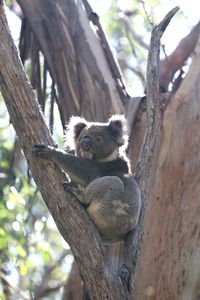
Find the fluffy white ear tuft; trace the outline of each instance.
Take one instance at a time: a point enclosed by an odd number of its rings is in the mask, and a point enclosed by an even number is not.
[[[69,122],[66,127],[65,136],[65,148],[67,148],[69,150],[74,150],[75,148],[75,143],[84,127],[87,127],[88,123],[84,118],[76,116],[72,116],[69,121]]]
[[[112,133],[115,137],[118,145],[120,146],[124,145],[127,146],[128,140],[128,132],[127,123],[124,115],[118,115],[116,114],[111,117],[108,122],[109,123],[109,127]]]

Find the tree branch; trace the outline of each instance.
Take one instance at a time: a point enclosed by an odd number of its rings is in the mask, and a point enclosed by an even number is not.
[[[118,65],[117,65],[112,52],[108,43],[101,25],[99,21],[99,17],[92,9],[88,1],[87,0],[83,0],[84,5],[88,15],[88,18],[92,21],[94,25],[97,29],[97,34],[100,38],[102,47],[105,53],[105,56],[107,60],[109,66],[112,73],[113,77],[115,80],[116,87],[121,97],[122,101],[126,102],[125,100],[129,99],[130,97],[127,92],[126,89],[125,85],[123,81],[122,75],[119,69]]]
[[[32,300],[40,299],[50,293],[56,290],[65,285],[66,281],[58,284],[56,286],[52,287],[47,286],[47,283],[50,279],[51,274],[61,263],[68,254],[71,254],[71,250],[69,248],[68,250],[63,252],[59,259],[53,262],[52,264],[48,265],[45,267],[43,276],[39,286],[37,286],[37,288],[34,292],[34,299]]]
[[[59,230],[63,237],[70,246],[77,262],[83,279],[89,293],[91,299],[107,299],[111,300],[124,299],[129,299],[125,290],[120,280],[111,270],[106,262],[105,248],[95,227],[85,210],[77,200],[65,192],[62,186],[64,175],[53,163],[41,160],[35,157],[32,153],[32,145],[39,143],[44,143],[52,146],[54,143],[45,122],[39,106],[29,82],[27,80],[15,46],[8,28],[7,22],[2,2],[0,2],[0,81],[1,91],[5,101],[10,117],[11,122],[14,127],[19,139],[20,144],[27,159],[33,177],[49,210],[52,215]]]
[[[119,19],[123,25],[125,29],[126,33],[130,34],[133,39],[142,47],[147,50],[149,49],[149,45],[146,44],[141,36],[135,32],[133,28],[131,26],[128,18],[124,16],[120,16]],[[130,38],[129,39],[130,41]]]
[[[181,68],[192,53],[194,50],[196,46],[199,37],[200,29],[200,23],[199,21],[193,29],[192,29],[190,33],[181,40],[175,50],[168,56],[163,60],[160,63],[160,89],[167,92],[169,83],[172,82],[175,73]]]
[[[60,114],[63,128],[71,115],[83,115],[86,119],[91,120],[92,115],[96,121],[103,121],[108,118],[111,112],[120,113],[124,112],[124,107],[119,93],[116,89],[116,81],[121,79],[113,75],[113,70],[109,65],[107,57],[104,50],[104,44],[90,26],[90,23],[84,9],[83,1],[65,0],[44,1],[38,0],[17,0],[27,20],[26,25],[23,32],[20,52],[28,52],[33,45],[34,39],[36,39],[40,49],[45,57],[46,65],[47,69],[56,85],[56,90],[59,96],[56,99]],[[34,33],[30,35],[30,30]],[[111,67],[114,68],[113,62]],[[97,32],[97,26],[95,26]]]
[[[26,292],[23,291],[9,282],[9,281],[5,275],[6,274],[3,274],[0,270],[0,277],[3,282],[12,290],[14,291],[15,295],[21,296],[19,297],[23,300],[29,300],[29,298]]]
[[[159,139],[162,117],[162,109],[159,103],[159,62],[160,44],[160,40],[165,30],[173,16],[175,15],[179,8],[177,7],[171,10],[159,24],[153,27],[151,38],[147,67],[147,125],[145,133],[145,138],[135,175],[139,182],[142,196],[142,204],[139,222],[137,227],[133,232],[129,233],[125,241],[124,266],[122,276],[125,271],[125,279],[130,290],[133,290],[134,282],[136,276],[138,261],[140,253],[144,226],[144,220],[148,199],[148,197],[151,185],[151,177],[152,169]]]

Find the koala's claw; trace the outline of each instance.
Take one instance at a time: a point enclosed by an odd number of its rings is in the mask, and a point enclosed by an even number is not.
[[[44,145],[45,144],[37,144],[33,146],[32,153],[36,154],[34,155],[42,156],[46,156],[52,151],[52,147]]]
[[[75,187],[75,185],[71,182],[67,181],[66,180],[63,184],[64,189],[69,192],[71,192]]]

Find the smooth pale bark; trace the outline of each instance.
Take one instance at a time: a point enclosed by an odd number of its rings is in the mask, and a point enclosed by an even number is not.
[[[197,299],[199,294],[200,282],[200,201],[200,108],[200,71],[199,67],[200,57],[200,43],[198,43],[190,69],[180,88],[172,99],[165,113],[161,138],[161,142],[153,180],[154,181],[149,204],[145,221],[145,230],[140,261],[140,265],[136,283],[136,299],[153,299],[180,300]]]

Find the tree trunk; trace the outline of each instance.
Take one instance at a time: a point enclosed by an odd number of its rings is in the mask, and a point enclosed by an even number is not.
[[[136,299],[189,300],[197,300],[199,293],[199,222],[198,213],[200,209],[199,204],[199,166],[200,162],[199,151],[199,87],[200,77],[198,67],[200,59],[198,47],[189,73],[167,109],[165,113],[159,153],[152,178],[153,186],[145,220],[145,231],[142,248],[139,271],[136,283]],[[53,143],[41,115],[30,86],[25,81],[25,77],[16,57],[12,50],[13,44],[6,38],[3,18],[0,34],[0,81],[5,99],[9,108],[11,120],[20,138],[21,145],[29,161],[32,173],[36,179],[45,201],[61,232],[69,243],[92,298],[97,299],[128,299],[129,295],[115,274],[114,278],[106,264],[104,247],[100,243],[98,234],[77,201],[62,191],[61,185],[63,177],[51,163],[41,162],[39,166],[31,154],[30,145],[40,142]],[[47,60],[48,66],[54,81],[58,83],[59,98],[58,105],[63,114],[63,124],[71,114],[82,114],[89,119],[93,117],[99,121],[104,120],[112,112],[123,112],[125,107],[116,87],[116,80],[113,76],[100,44],[91,30],[82,9],[82,4],[78,0],[78,7],[72,0],[40,1],[18,0],[30,22],[33,31]],[[137,157],[140,147],[144,130],[144,123],[137,122],[132,134],[130,150],[133,156]],[[51,175],[54,179],[49,190],[49,179],[47,174]],[[70,236],[71,231],[78,232],[77,236]],[[69,220],[66,225],[66,215]],[[89,250],[85,257],[87,246]],[[135,136],[137,144],[135,149]],[[82,236],[86,237],[83,242]]]
[[[139,269],[136,284],[136,299],[189,300],[197,299],[200,292],[200,220],[199,216],[200,212],[200,131],[200,93],[199,89],[200,83],[200,71],[199,67],[200,59],[200,41],[194,53],[192,64],[188,73],[177,92],[172,99],[165,112],[162,130],[160,147],[155,170],[153,177],[153,187],[151,191],[149,204],[145,221],[145,228]]]
[[[124,265],[129,274],[129,279],[119,276],[118,272],[111,269],[109,260],[107,259],[105,247],[102,243],[98,232],[86,212],[78,201],[67,195],[62,187],[62,183],[64,179],[61,170],[55,170],[54,164],[43,161],[39,163],[31,152],[32,148],[29,146],[42,142],[48,145],[54,145],[46,126],[34,94],[26,78],[7,25],[2,3],[0,9],[0,74],[1,90],[13,125],[19,138],[20,143],[29,164],[33,177],[37,184],[45,202],[57,225],[61,233],[70,246],[77,262],[88,293],[91,299],[126,299],[130,299],[136,272],[137,260],[140,250],[140,246],[143,230],[143,223],[150,184],[151,172],[156,151],[161,122],[161,109],[158,104],[158,79],[160,39],[170,20],[176,12],[177,8],[173,9],[163,20],[160,24],[155,27],[152,32],[147,70],[147,125],[144,144],[140,159],[137,175],[140,179],[141,191],[143,202],[139,224],[135,230],[136,233],[132,241],[132,233],[127,239],[125,245],[125,252],[127,255]],[[65,217],[68,216],[67,223]],[[129,261],[133,264],[128,265]]]
[[[52,0],[44,1],[36,0],[32,1],[26,0],[18,0],[19,3],[28,21],[47,62],[48,68],[53,79],[57,84],[59,94],[58,101],[59,110],[63,119],[63,123],[66,122],[71,115],[78,115],[82,114],[86,119],[91,120],[94,118],[99,121],[105,121],[113,112],[118,113],[124,112],[124,107],[117,89],[117,79],[112,76],[111,71],[105,56],[102,43],[97,38],[89,25],[88,19],[83,9],[83,5],[82,1],[67,0]]]
[[[32,145],[40,143],[44,143],[48,145],[54,145],[47,127],[31,86],[27,80],[16,49],[10,34],[6,20],[4,9],[2,4],[0,4],[0,79],[1,91],[8,109],[11,121],[19,138],[20,144],[29,164],[32,175],[53,218],[64,239],[68,242],[76,260],[78,263],[81,274],[91,299],[106,299],[113,300],[130,299],[130,293],[122,283],[118,275],[112,272],[107,261],[105,248],[101,241],[99,234],[85,210],[76,199],[64,191],[62,184],[65,179],[62,172],[52,163],[48,163],[42,160],[40,162],[32,153]]]

